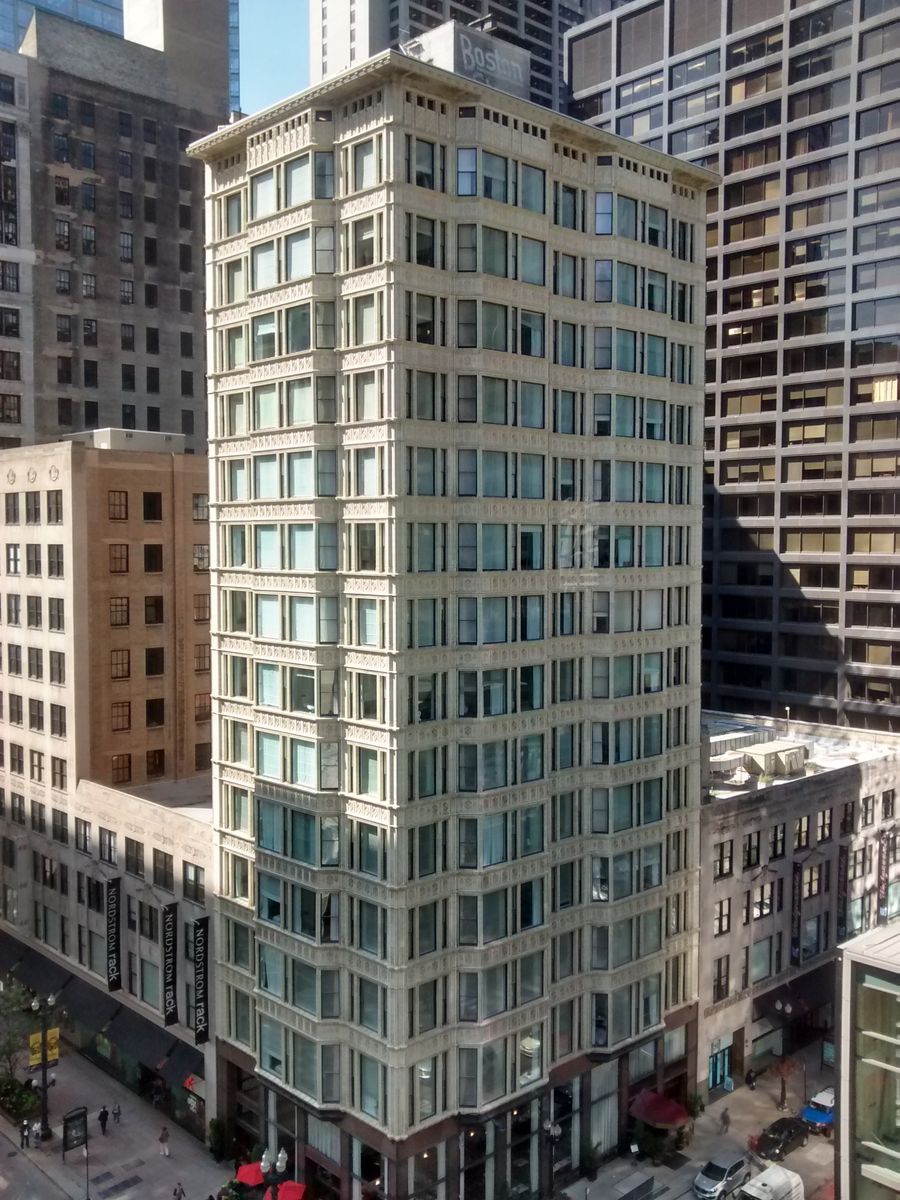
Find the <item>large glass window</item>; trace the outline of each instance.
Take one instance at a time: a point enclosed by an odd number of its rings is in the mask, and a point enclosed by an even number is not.
[[[277,207],[277,190],[274,170],[269,170],[250,177],[251,217],[257,219],[274,213]]]
[[[521,206],[535,212],[544,213],[546,206],[546,195],[545,172],[541,169],[523,163],[520,169],[521,191]]]

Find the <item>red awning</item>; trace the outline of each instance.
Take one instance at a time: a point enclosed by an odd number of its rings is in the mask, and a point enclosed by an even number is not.
[[[263,1183],[263,1174],[259,1162],[256,1161],[244,1164],[238,1169],[236,1177],[237,1181],[252,1187],[259,1186]]]
[[[688,1112],[675,1100],[648,1089],[643,1089],[632,1102],[629,1108],[629,1114],[646,1124],[663,1129],[676,1129],[685,1125],[691,1120]]]

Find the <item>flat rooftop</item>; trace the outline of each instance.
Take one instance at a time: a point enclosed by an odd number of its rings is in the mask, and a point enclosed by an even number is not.
[[[841,948],[842,953],[857,958],[874,959],[886,965],[900,970],[900,928],[895,924],[876,927],[844,943]]]
[[[730,798],[761,791],[811,775],[816,775],[848,768],[861,763],[888,759],[900,753],[900,735],[842,727],[822,725],[784,719],[704,711],[701,718],[704,731],[708,737],[708,796],[709,800]],[[801,768],[767,775],[762,785],[758,784],[759,774],[747,771],[745,759],[773,754],[789,758],[799,750],[803,760]]]
[[[111,427],[104,427],[60,435],[59,441],[69,441],[97,449],[129,450],[175,454],[185,454],[186,435],[158,431],[128,430]]]
[[[134,787],[124,787],[118,790],[198,820],[212,824],[212,778],[210,773],[173,781],[161,781]]]

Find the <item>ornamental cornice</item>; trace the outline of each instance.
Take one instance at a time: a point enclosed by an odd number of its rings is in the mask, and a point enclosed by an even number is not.
[[[389,598],[395,597],[397,582],[395,578],[388,577],[350,576],[343,577],[343,594],[348,598],[370,596]]]
[[[246,230],[246,237],[248,242],[256,243],[292,232],[304,225],[310,224],[313,219],[315,207],[311,202],[250,223]],[[331,212],[331,205],[329,201],[326,208]]]
[[[344,739],[348,746],[357,745],[372,747],[387,750],[395,749],[396,736],[392,732],[381,727],[358,724],[346,720],[340,723]]]
[[[254,504],[229,504],[222,507],[220,513],[220,521],[251,521],[257,524],[264,524],[277,520],[289,522],[312,522],[318,520],[337,520],[342,512],[334,498],[314,501],[259,501]]]

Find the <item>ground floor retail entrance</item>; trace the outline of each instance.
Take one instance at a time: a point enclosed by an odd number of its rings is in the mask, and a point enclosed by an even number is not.
[[[0,972],[44,996],[53,993],[60,1016],[61,1036],[84,1056],[155,1106],[163,1115],[201,1139],[206,1139],[205,1062],[203,1052],[120,1001],[120,993],[111,993],[72,973],[62,964],[10,938],[4,936]]]
[[[352,1114],[341,1111],[317,1111],[296,1094],[280,1088],[256,1074],[254,1061],[236,1048],[220,1042],[216,1075],[219,1084],[218,1111],[227,1115],[230,1152],[250,1161],[264,1145],[286,1150],[289,1176],[308,1185],[310,1200],[486,1200],[505,1195],[515,1200],[550,1194],[584,1172],[588,1159],[611,1157],[630,1143],[633,1122],[628,1113],[632,1101],[645,1088],[684,1102],[689,1089],[688,1048],[695,1055],[695,1023],[690,1035],[684,1025],[601,1061],[584,1057],[552,1072],[545,1084],[485,1114],[461,1112],[421,1129],[402,1142],[393,1141]]]

